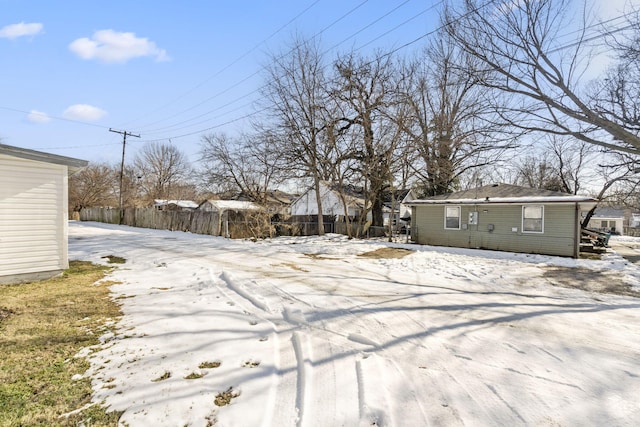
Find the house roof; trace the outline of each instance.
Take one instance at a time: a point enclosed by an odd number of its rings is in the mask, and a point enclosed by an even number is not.
[[[291,205],[292,201],[298,198],[298,195],[290,194],[280,190],[269,190],[264,194],[266,197],[266,203],[270,204]],[[251,201],[251,197],[241,191],[235,199],[241,201]]]
[[[624,211],[623,209],[607,206],[599,206],[595,211],[592,218],[617,218],[621,219],[624,218]]]
[[[234,210],[238,211],[247,210],[259,210],[262,208],[260,206],[254,203],[249,201],[229,200],[207,200],[198,206],[200,207],[206,203],[210,203],[213,207],[220,211],[227,210]]]
[[[412,205],[439,204],[511,204],[534,203],[597,203],[597,200],[590,197],[573,195],[561,192],[517,186],[508,184],[493,184],[468,190],[440,195],[423,199],[413,200],[407,204]]]
[[[158,199],[154,199],[154,206],[162,206],[175,205],[181,208],[190,208],[194,209],[200,206],[196,202],[189,200],[170,200]]]
[[[17,147],[3,144],[0,144],[0,154],[3,154],[24,159],[67,166],[70,173],[74,173],[88,165],[88,161],[64,156]]]

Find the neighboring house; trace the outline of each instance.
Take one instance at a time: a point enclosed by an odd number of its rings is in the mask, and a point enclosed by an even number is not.
[[[395,195],[396,198],[394,206],[391,200],[385,201],[385,207],[383,211],[384,225],[389,226],[389,218],[392,217],[392,224],[398,228],[407,224],[399,221],[402,219],[410,218],[411,214],[411,207],[409,203],[416,198],[414,190],[398,190]]]
[[[624,209],[606,206],[598,206],[589,221],[586,228],[603,232],[614,234],[622,234],[624,230],[624,224],[625,216]]]
[[[154,207],[158,210],[169,210],[188,211],[197,209],[199,205],[195,202],[190,200],[172,200],[154,199]]]
[[[351,217],[356,217],[362,214],[365,204],[364,198],[352,187],[344,187],[340,192],[340,187],[336,184],[331,184],[322,180],[320,183],[320,192],[323,215],[328,216],[344,217],[345,214]],[[315,187],[312,186],[291,203],[291,216],[309,216],[318,215],[318,208]],[[341,191],[346,201],[347,208],[345,213],[345,204],[342,199]]]
[[[59,274],[68,267],[68,176],[86,166],[87,161],[0,144],[0,284],[25,282],[53,277]]]
[[[290,209],[291,203],[299,196],[294,195],[278,190],[270,190],[263,194],[264,200],[264,204],[267,212],[273,216],[282,217],[287,217],[291,214]],[[244,201],[249,201],[252,199],[244,193],[240,193],[235,200]]]
[[[416,243],[432,245],[496,250],[575,257],[579,255],[581,235],[580,221],[582,212],[590,209],[598,202],[592,198],[551,191],[528,188],[505,184],[495,184],[464,191],[412,201],[411,237]]]

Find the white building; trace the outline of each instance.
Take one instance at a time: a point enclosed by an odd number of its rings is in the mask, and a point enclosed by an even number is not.
[[[24,282],[52,277],[59,274],[68,267],[68,175],[86,166],[87,161],[0,144],[0,284]]]

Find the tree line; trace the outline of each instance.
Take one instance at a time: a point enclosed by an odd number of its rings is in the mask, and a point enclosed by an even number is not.
[[[239,193],[258,203],[265,202],[269,191],[288,182],[302,182],[318,190],[320,180],[361,188],[374,226],[382,224],[383,203],[398,188],[412,188],[421,196],[431,196],[498,181],[577,194],[587,192],[596,197],[640,208],[637,191],[640,147],[640,57],[640,14],[630,10],[613,29],[593,19],[585,2],[566,0],[463,0],[446,3],[441,12],[439,29],[431,35],[417,55],[403,56],[397,51],[364,54],[354,50],[329,56],[319,39],[295,35],[283,49],[268,56],[257,114],[250,128],[238,136],[215,132],[201,136],[200,163],[191,166],[179,149],[169,143],[146,144],[132,163],[125,168],[124,206],[148,203],[153,199],[193,199]],[[114,167],[94,164],[71,178],[71,205],[77,208],[110,202],[101,198],[114,196]],[[604,47],[609,53],[609,67],[593,76],[589,74]],[[569,44],[559,41],[571,29],[575,36]],[[318,212],[324,212],[318,196]]]

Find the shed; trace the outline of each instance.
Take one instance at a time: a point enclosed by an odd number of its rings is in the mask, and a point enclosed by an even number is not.
[[[580,221],[582,212],[590,209],[597,203],[596,199],[559,192],[529,188],[505,184],[495,184],[468,190],[409,202],[412,207],[412,239],[415,243],[443,246],[497,250],[574,257],[578,257],[581,237]]]
[[[232,229],[231,225],[236,225],[236,229],[239,223],[247,224],[252,216],[250,213],[262,212],[264,210],[261,206],[249,201],[227,200],[206,200],[199,205],[197,209],[198,212],[216,213],[218,223],[217,226],[217,231],[215,234],[226,237],[233,237]],[[263,218],[259,218],[259,222],[262,222],[262,219],[269,219],[266,213]]]
[[[68,267],[68,175],[73,173],[88,165],[87,161],[6,145],[0,143],[0,284],[16,283],[49,278],[59,274]]]
[[[154,208],[162,211],[166,210],[177,211],[189,211],[197,209],[200,206],[195,201],[187,200],[172,200],[158,199],[154,199]]]

